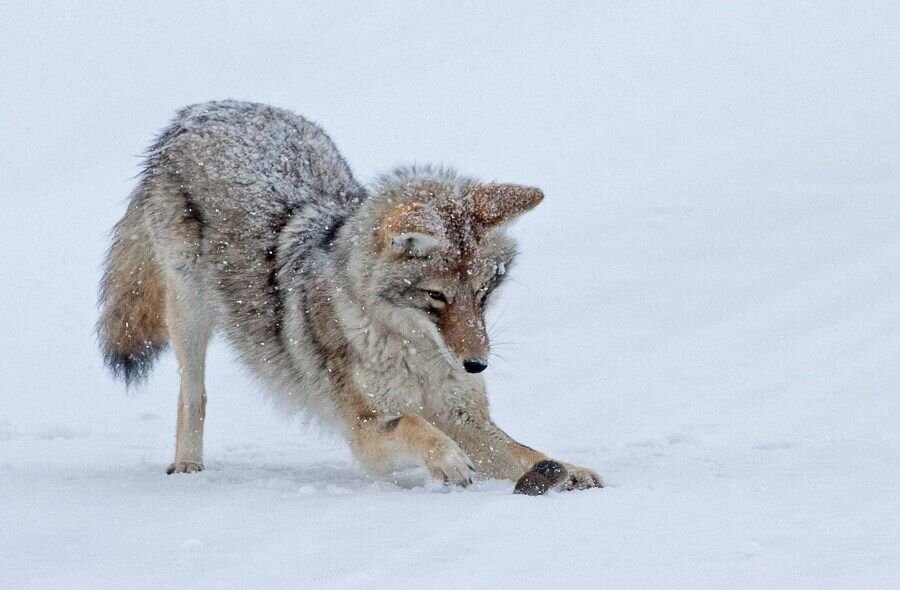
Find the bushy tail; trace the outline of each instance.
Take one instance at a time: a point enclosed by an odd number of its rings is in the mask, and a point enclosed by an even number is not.
[[[105,363],[117,378],[122,378],[127,384],[138,383],[146,377],[159,353],[166,348],[168,337],[165,320],[165,285],[161,269],[154,259],[154,254],[141,212],[141,202],[145,196],[139,186],[126,213],[113,229],[113,241],[106,258],[104,273],[100,288],[100,318],[97,325],[98,338]]]

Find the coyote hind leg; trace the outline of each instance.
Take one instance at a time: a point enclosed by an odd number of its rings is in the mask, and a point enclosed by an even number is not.
[[[178,405],[175,458],[166,473],[192,473],[203,470],[202,450],[206,400],[205,382],[205,366],[206,352],[212,329],[212,321],[203,302],[197,300],[198,289],[186,289],[183,282],[170,280],[167,286],[166,321],[171,343],[178,361],[180,378]]]

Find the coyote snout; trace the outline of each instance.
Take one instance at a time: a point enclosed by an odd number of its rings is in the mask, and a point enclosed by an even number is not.
[[[456,301],[447,305],[440,315],[437,325],[447,347],[458,360],[457,365],[465,369],[469,373],[479,373],[486,369],[488,364],[489,346],[483,314],[477,307],[472,295],[465,296],[457,295]]]
[[[441,349],[448,363],[455,368],[464,370],[469,373],[480,373],[488,367],[489,343],[482,307],[477,303],[478,289],[468,285],[465,281],[457,280],[455,285],[444,287],[440,290],[431,289],[425,290],[429,307],[425,309],[425,319],[433,323],[436,330],[436,346]],[[432,278],[431,283],[436,281]]]

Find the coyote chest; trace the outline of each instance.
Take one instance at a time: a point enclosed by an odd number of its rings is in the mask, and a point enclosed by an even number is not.
[[[445,368],[445,362],[432,347],[430,355],[427,345],[419,344],[395,335],[384,334],[373,328],[363,330],[362,336],[355,341],[359,351],[359,360],[353,371],[354,381],[370,402],[385,414],[396,415],[412,412],[428,416],[447,413],[470,404],[477,389],[478,382],[462,379]]]

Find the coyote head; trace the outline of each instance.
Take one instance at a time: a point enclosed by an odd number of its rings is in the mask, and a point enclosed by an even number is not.
[[[484,315],[492,293],[504,279],[516,254],[516,245],[504,232],[504,225],[541,202],[543,195],[539,189],[509,184],[483,184],[446,170],[409,168],[399,170],[382,179],[368,205],[372,207],[369,222],[373,224],[367,237],[369,265],[366,271],[369,312],[412,343],[421,360],[431,362],[441,357],[452,366],[474,374],[488,367],[489,344]]]

